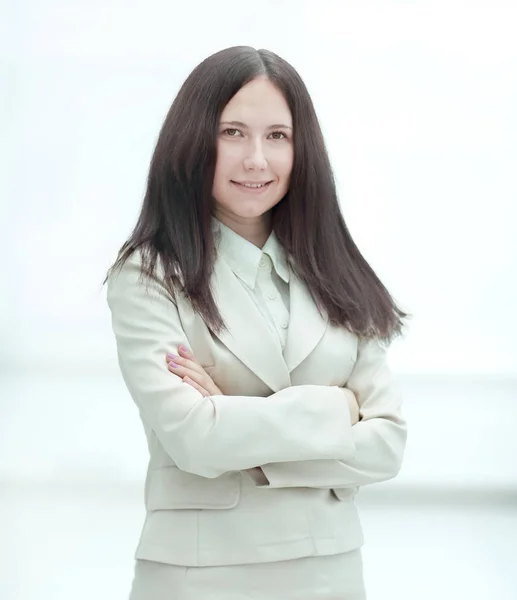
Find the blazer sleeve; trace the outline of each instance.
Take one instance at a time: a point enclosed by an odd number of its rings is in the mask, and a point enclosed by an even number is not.
[[[407,439],[407,425],[401,410],[402,397],[397,383],[387,363],[387,350],[376,340],[362,340],[359,344],[357,361],[346,387],[354,392],[360,408],[361,420],[352,427],[352,436],[355,453],[349,457],[337,460],[316,460],[287,462],[277,462],[260,466],[269,483],[258,486],[276,488],[288,487],[343,488],[361,486],[391,479],[397,475],[401,467]]]
[[[145,422],[154,432],[166,452],[181,470],[213,479],[229,471],[250,469],[266,463],[282,463],[352,456],[355,450],[351,434],[351,422],[348,404],[341,388],[315,385],[305,385],[290,387],[266,397],[216,395],[205,397],[168,370],[164,355],[187,341],[175,302],[158,278],[140,280],[140,259],[134,253],[121,267],[108,276],[107,301],[110,309],[120,369],[125,383]]]

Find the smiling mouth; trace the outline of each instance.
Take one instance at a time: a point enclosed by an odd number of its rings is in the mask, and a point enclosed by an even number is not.
[[[271,183],[273,183],[271,181],[260,183],[253,184],[243,183],[237,182],[232,180],[232,184],[233,183],[247,189],[253,190],[254,189],[260,190],[266,187]]]

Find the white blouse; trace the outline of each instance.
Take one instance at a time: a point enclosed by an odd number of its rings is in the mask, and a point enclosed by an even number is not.
[[[290,274],[284,251],[273,231],[262,248],[262,250],[235,232],[217,219],[213,218],[214,229],[218,251],[238,278],[264,318],[265,323],[278,338],[283,351],[286,342],[289,319],[289,282]]]

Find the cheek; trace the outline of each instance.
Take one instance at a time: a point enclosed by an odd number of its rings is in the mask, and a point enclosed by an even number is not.
[[[215,169],[214,178],[214,188],[222,187],[231,175],[232,169],[232,163],[231,159],[226,152],[218,152]]]
[[[276,169],[277,175],[281,178],[289,181],[293,165],[293,152],[286,152],[284,156],[280,157],[277,162]]]
[[[235,169],[239,166],[241,159],[237,149],[224,147],[218,150],[215,171],[215,179],[228,180],[235,173]]]
[[[294,160],[294,149],[292,145],[288,144],[282,149],[282,152],[278,154],[278,160],[283,172],[289,174],[292,168]]]

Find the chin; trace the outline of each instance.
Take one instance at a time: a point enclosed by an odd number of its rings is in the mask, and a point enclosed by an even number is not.
[[[253,206],[247,207],[239,206],[232,210],[232,212],[240,217],[245,218],[258,218],[265,215],[272,209],[274,205],[269,206]]]

